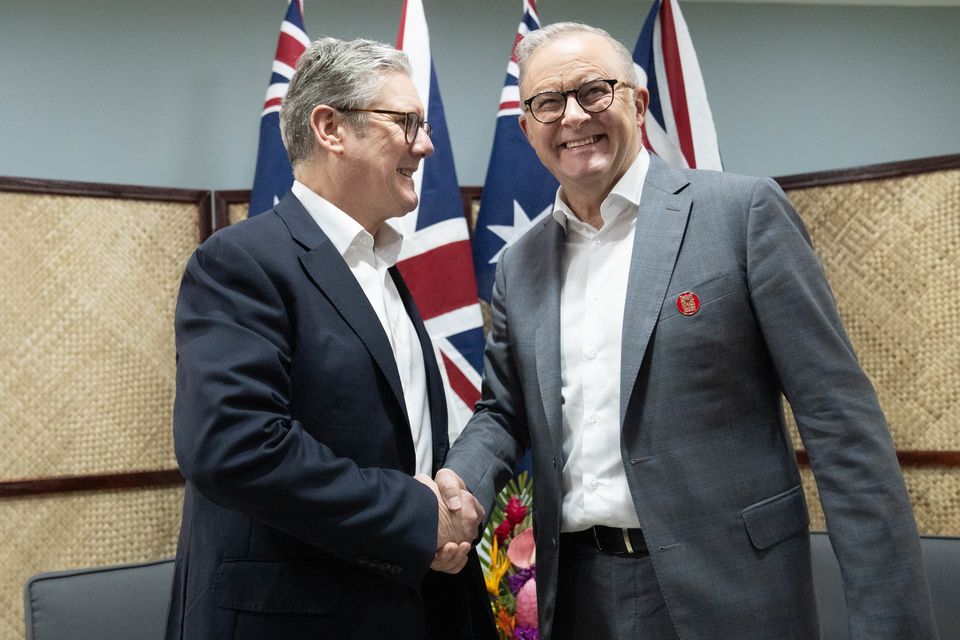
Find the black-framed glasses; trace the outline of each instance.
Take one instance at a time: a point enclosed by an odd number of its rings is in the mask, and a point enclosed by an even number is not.
[[[544,124],[550,124],[560,119],[564,115],[568,97],[571,93],[576,97],[577,103],[585,112],[594,113],[600,113],[609,108],[613,102],[615,86],[620,85],[627,87],[632,86],[615,79],[595,79],[587,82],[578,88],[562,92],[556,91],[549,91],[538,94],[524,101],[523,104],[536,120]]]
[[[415,112],[402,112],[390,110],[378,109],[366,109],[358,108],[356,109],[338,109],[341,113],[356,112],[361,112],[374,113],[398,116],[403,119],[395,122],[403,128],[406,143],[411,144],[415,141],[418,129],[421,127],[428,138],[432,136],[432,127],[428,122],[424,120]]]

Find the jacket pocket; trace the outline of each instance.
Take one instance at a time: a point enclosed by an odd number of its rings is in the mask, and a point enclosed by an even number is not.
[[[742,510],[741,515],[752,544],[757,550],[763,550],[785,540],[805,533],[808,529],[809,519],[802,487],[798,485],[789,490],[758,502]]]
[[[220,565],[214,586],[217,605],[223,608],[252,612],[269,613],[329,614],[338,608],[341,595],[339,576],[330,573],[328,568],[322,568],[315,565],[297,565],[275,562],[237,561],[226,560]]]
[[[734,279],[729,273],[717,273],[693,285],[680,287],[672,281],[660,312],[657,322],[662,322],[681,315],[677,307],[677,298],[683,291],[690,291],[696,294],[702,307],[727,295],[734,290]]]

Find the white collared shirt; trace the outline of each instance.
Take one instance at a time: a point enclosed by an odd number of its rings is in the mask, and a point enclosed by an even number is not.
[[[579,220],[563,200],[559,189],[554,204],[553,217],[567,231],[561,267],[562,279],[560,303],[561,323],[561,364],[563,447],[563,494],[561,532],[579,531],[593,525],[631,528],[640,527],[626,479],[621,453],[620,396],[621,349],[625,299],[641,193],[649,164],[648,153],[643,149],[600,206],[604,226],[599,230]]]
[[[399,372],[416,455],[416,471],[432,476],[432,435],[423,352],[415,329],[388,269],[395,264],[400,253],[403,239],[402,233],[388,221],[381,225],[375,237],[366,231],[355,219],[298,181],[294,181],[292,191],[341,255],[373,308],[390,343]],[[367,402],[367,398],[356,398],[357,402]]]

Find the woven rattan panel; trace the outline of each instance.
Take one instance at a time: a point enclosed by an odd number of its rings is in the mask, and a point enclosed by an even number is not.
[[[960,451],[960,297],[953,294],[960,289],[960,169],[903,177],[793,190],[788,194],[806,224],[829,279],[848,332],[862,364],[876,388],[898,450]],[[960,469],[906,467],[905,472],[922,533],[960,535]],[[801,448],[793,424],[794,443]]]
[[[152,560],[174,556],[183,495],[183,488],[149,489],[25,497],[0,501],[0,534],[5,550],[0,556],[0,638],[24,638],[22,590],[25,581],[36,573],[67,569]]]
[[[233,203],[228,205],[227,211],[229,224],[233,224],[246,219],[248,215],[249,204],[245,203]]]
[[[959,536],[960,530],[957,525],[960,508],[960,474],[956,469],[943,467],[908,467],[904,467],[904,476],[913,506],[918,528],[921,534]],[[826,529],[824,516],[819,503],[819,494],[811,472],[809,468],[802,468],[803,483],[810,511],[811,529]]]
[[[4,277],[0,318],[0,480],[175,467],[170,430],[175,368],[172,321],[175,298],[182,270],[198,239],[196,204],[0,192],[0,272]]]

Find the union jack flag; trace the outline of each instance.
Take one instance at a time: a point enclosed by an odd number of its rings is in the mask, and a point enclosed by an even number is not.
[[[521,236],[534,223],[550,213],[559,183],[542,165],[520,129],[516,118],[521,114],[516,46],[526,34],[540,27],[535,0],[522,0],[523,11],[511,52],[497,116],[495,136],[473,239],[474,266],[477,274],[479,296],[486,302],[490,302],[497,263],[503,250]]]
[[[254,215],[270,209],[289,189],[293,182],[292,170],[280,135],[279,118],[281,103],[286,93],[298,59],[310,42],[304,30],[302,0],[290,1],[286,15],[281,25],[271,76],[262,112],[255,177],[249,205],[249,215]]]
[[[722,170],[722,166],[715,127],[697,57],[686,23],[676,0],[655,0],[642,29],[632,56],[639,76],[650,92],[650,104],[643,128],[645,146],[670,164],[681,167]]]
[[[478,301],[469,241],[469,233],[463,209],[443,107],[430,51],[428,28],[421,0],[404,0],[397,47],[407,53],[411,63],[413,81],[425,106],[427,121],[431,122],[434,154],[423,162],[413,177],[420,199],[418,208],[401,219],[406,230],[398,266],[414,298],[442,362],[441,371],[446,387],[451,443],[472,414],[474,404],[479,399],[483,344],[482,317]]]

